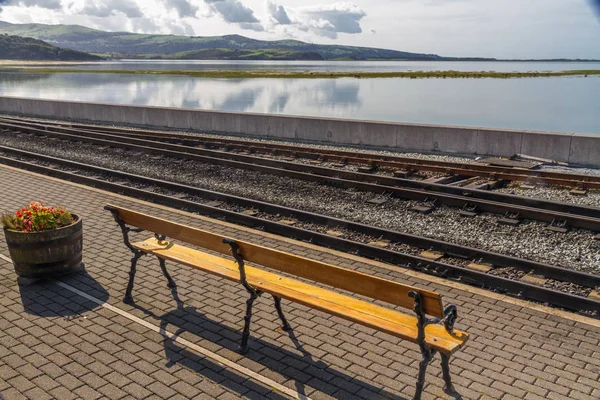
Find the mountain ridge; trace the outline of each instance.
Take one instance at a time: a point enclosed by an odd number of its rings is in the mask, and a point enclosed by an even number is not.
[[[279,40],[269,41],[254,39],[235,34],[219,36],[191,36],[140,34],[128,32],[108,32],[77,25],[17,24],[0,21],[0,33],[35,38],[56,46],[73,50],[99,54],[130,55],[135,57],[147,55],[167,55],[211,49],[222,49],[252,51],[288,51],[297,52],[299,59],[318,59],[313,55],[318,54],[323,60],[338,59],[374,59],[443,60],[447,59],[436,54],[416,53],[395,50],[355,46],[314,44],[295,40]]]
[[[0,33],[28,37],[44,41],[58,47],[89,53],[93,53],[110,58],[170,59],[227,60],[399,60],[422,61],[521,61],[534,62],[539,61],[586,62],[591,61],[596,62],[600,60],[586,59],[504,59],[477,57],[451,57],[434,54],[406,52],[397,50],[343,45],[328,45],[308,43],[293,39],[273,40],[259,40],[236,34],[217,36],[186,36],[154,34],[140,34],[128,32],[109,32],[78,25],[15,24],[0,20]]]

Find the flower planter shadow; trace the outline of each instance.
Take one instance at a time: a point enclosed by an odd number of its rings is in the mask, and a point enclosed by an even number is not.
[[[85,314],[97,308],[101,307],[98,303],[90,301],[76,294],[52,281],[40,281],[30,285],[19,285],[21,299],[25,312],[32,315],[49,318],[54,317],[65,317],[71,319],[82,318],[86,317]],[[84,271],[74,275],[62,277],[60,281],[64,282],[94,297],[102,302],[108,301],[109,297],[108,291],[88,273]]]

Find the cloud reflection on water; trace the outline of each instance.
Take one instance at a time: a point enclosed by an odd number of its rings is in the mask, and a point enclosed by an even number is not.
[[[173,107],[212,109],[227,111],[269,113],[296,113],[300,110],[312,111],[327,110],[334,115],[341,116],[359,108],[362,104],[359,82],[353,80],[261,79],[202,79],[171,76],[139,76],[104,74],[60,74],[40,76],[35,74],[9,75],[0,75],[0,94],[21,97],[32,97],[142,105],[159,105]],[[29,80],[29,85],[23,84]]]
[[[239,112],[267,113],[450,125],[558,131],[600,134],[600,119],[596,116],[600,106],[600,77],[573,77],[506,79],[295,79],[211,79],[161,75],[75,74],[54,74],[48,75],[0,73],[0,95],[51,99],[176,107]]]

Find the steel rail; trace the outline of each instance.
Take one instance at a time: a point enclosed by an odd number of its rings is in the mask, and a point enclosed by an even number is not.
[[[561,203],[525,197],[507,195],[485,191],[432,184],[404,179],[385,177],[311,166],[289,162],[272,160],[236,154],[169,144],[108,134],[75,132],[68,130],[64,133],[9,124],[2,126],[32,134],[55,137],[75,141],[83,141],[106,146],[118,147],[171,157],[258,171],[264,173],[332,185],[337,187],[352,188],[380,194],[386,193],[395,197],[424,202],[436,201],[437,203],[459,208],[470,208],[475,207],[477,211],[503,215],[507,213],[516,214],[523,218],[549,223],[564,222],[571,227],[600,232],[600,209],[592,207]],[[397,187],[399,183],[410,187]],[[353,179],[343,179],[336,176],[343,176]]]
[[[264,143],[224,138],[211,138],[189,135],[180,135],[166,132],[160,133],[129,129],[96,126],[68,123],[73,127],[101,133],[125,134],[153,140],[167,140],[172,139],[200,143],[210,143],[243,150],[255,149],[265,152],[272,152],[276,150],[300,157],[312,159],[325,159],[329,161],[349,162],[401,169],[414,170],[423,170],[469,176],[487,177],[493,179],[516,181],[528,181],[534,183],[594,189],[600,189],[600,176],[549,171],[515,168],[444,161],[419,159],[397,156],[374,154],[364,154],[341,150],[327,150],[298,146],[269,143]],[[26,124],[42,126],[52,125],[57,126],[62,125],[56,122],[46,123],[37,123],[15,118],[0,118]]]
[[[200,213],[246,226],[257,227],[264,230],[321,245],[398,265],[402,265],[431,274],[491,288],[495,290],[531,300],[547,303],[572,310],[596,312],[600,311],[600,301],[497,276],[417,256],[402,253],[292,226],[179,198],[60,170],[1,156],[0,162],[16,167],[42,173],[46,175],[81,183],[151,201]],[[129,180],[211,200],[221,200],[271,213],[317,223],[332,227],[340,227],[397,242],[410,244],[418,247],[435,249],[462,257],[482,259],[498,266],[505,265],[532,271],[550,278],[576,283],[588,287],[600,284],[600,276],[521,259],[384,229],[272,204],[160,180],[51,157],[15,149],[1,148],[5,152],[27,157],[37,158],[46,162]]]

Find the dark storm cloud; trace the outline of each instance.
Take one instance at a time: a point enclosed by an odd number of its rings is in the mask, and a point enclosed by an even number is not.
[[[168,8],[176,10],[181,18],[188,17],[195,17],[199,7],[192,4],[190,0],[162,0]]]
[[[132,0],[103,0],[97,1],[87,0],[84,8],[80,12],[80,14],[97,17],[105,18],[116,14],[120,12],[131,18],[142,18],[144,15],[136,2]]]
[[[212,11],[221,15],[226,22],[241,24],[254,24],[259,22],[257,18],[256,18],[252,9],[246,6],[238,0],[205,0],[205,3],[207,3]]]
[[[593,9],[593,11],[596,11],[596,14],[599,19],[600,17],[600,0],[589,0]]]
[[[284,7],[280,5],[279,7],[274,1],[268,1],[267,6],[269,13],[273,20],[282,25],[288,25],[292,23]]]

